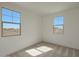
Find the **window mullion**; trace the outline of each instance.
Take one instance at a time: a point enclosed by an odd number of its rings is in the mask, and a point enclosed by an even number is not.
[[[18,23],[16,17],[15,19],[16,14],[15,13],[13,17],[13,12],[15,12],[11,10],[10,9],[11,13],[10,15],[7,15],[8,12],[7,11],[5,15],[11,17],[10,20],[11,18],[10,22],[6,17],[7,21],[3,21],[3,19],[1,23],[1,29],[2,27],[1,31],[2,29],[1,36],[3,37],[10,36],[14,36],[22,34],[21,33],[21,23]],[[15,34],[11,34],[12,33],[14,33],[11,31],[14,31]],[[1,19],[2,17],[3,16],[5,16],[1,14]],[[8,8],[8,10],[9,10],[9,9]],[[14,19],[13,20],[13,18],[14,18]],[[16,32],[17,33],[15,33],[15,32]],[[10,33],[10,34],[9,34],[9,33]]]
[[[11,14],[12,18],[12,24],[13,22],[13,13]]]

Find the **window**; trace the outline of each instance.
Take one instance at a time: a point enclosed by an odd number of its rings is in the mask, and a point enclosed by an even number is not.
[[[20,12],[14,11],[6,8],[2,8],[2,12],[1,10],[2,14],[1,13],[2,17],[1,15],[2,20],[1,25],[2,29],[1,27],[2,31],[1,30],[2,34],[0,35],[5,36],[9,36],[20,35],[21,33],[21,24],[20,19],[21,15]]]
[[[64,17],[62,16],[57,16],[54,18],[53,25],[53,32],[56,33],[63,33],[64,31]]]

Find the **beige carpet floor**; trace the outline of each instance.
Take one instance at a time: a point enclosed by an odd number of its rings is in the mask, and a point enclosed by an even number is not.
[[[25,48],[21,50],[16,52],[9,55],[7,56],[10,57],[79,57],[79,50],[75,49],[62,46],[54,44],[43,42],[36,44],[27,48]]]

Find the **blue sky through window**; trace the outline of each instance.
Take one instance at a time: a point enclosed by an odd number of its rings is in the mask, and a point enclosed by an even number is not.
[[[13,17],[13,22],[18,23],[20,23],[20,17]]]
[[[3,23],[3,28],[10,28],[19,29],[20,28],[19,24],[15,24]]]
[[[61,25],[59,26],[54,26],[54,28],[59,29],[63,29],[63,26]]]
[[[64,17],[62,16],[56,16],[53,23],[54,27],[59,29],[63,29],[63,26],[62,26],[64,23]]]
[[[6,8],[2,8],[2,14],[10,16],[12,15],[12,11]]]
[[[8,22],[12,22],[12,17],[10,16],[2,15],[2,20]]]
[[[9,22],[20,23],[20,13],[15,11],[10,10],[6,8],[2,8],[2,21],[3,21]],[[15,24],[3,23],[3,28],[19,28],[20,24]]]
[[[20,13],[18,12],[12,11],[14,12],[12,12],[14,17],[20,17]]]
[[[59,25],[64,24],[64,17],[62,16],[56,16],[54,20],[54,25]]]

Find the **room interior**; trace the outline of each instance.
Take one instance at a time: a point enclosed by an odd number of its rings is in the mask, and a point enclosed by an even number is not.
[[[0,57],[79,57],[79,25],[78,27],[79,23],[79,3],[77,2],[0,2],[0,20],[1,18],[0,23]],[[6,22],[4,21],[2,20],[6,19],[4,20],[8,19],[9,16],[8,16],[3,19],[2,17],[5,16],[2,14],[6,13],[6,15],[10,13],[7,12],[3,12],[4,9],[9,10],[12,12],[20,12],[20,23],[13,23],[7,22],[7,23],[9,24],[5,24]],[[10,26],[14,26],[13,24],[19,24],[17,25],[19,29],[18,31],[16,30],[17,33],[15,33],[20,35],[10,35],[12,34],[5,31],[7,29],[4,29],[5,25],[9,28],[11,28],[7,31],[13,31],[10,29],[14,29]],[[62,22],[64,23],[57,25],[57,27],[54,24],[54,20],[56,20],[56,19],[60,19],[64,20]],[[59,27],[59,25],[61,29],[62,27],[62,30],[56,31],[56,28],[60,28]],[[12,16],[12,20],[13,22],[15,18],[13,18],[13,16]],[[14,16],[15,17],[18,18],[18,14],[17,17],[14,13]],[[19,22],[17,21],[15,20],[16,21],[14,22]]]

